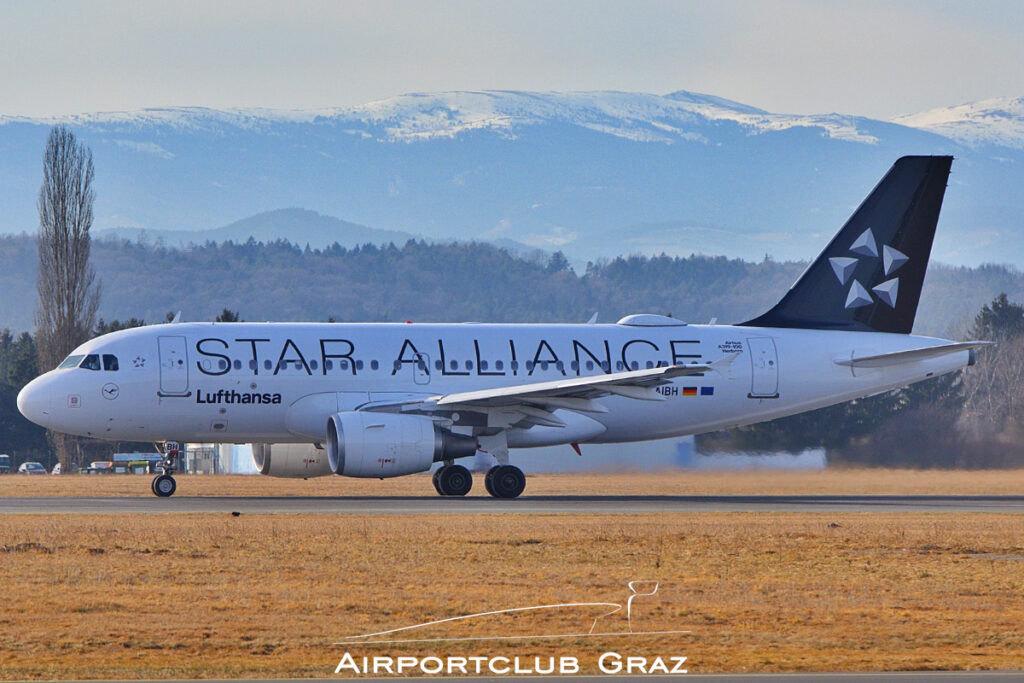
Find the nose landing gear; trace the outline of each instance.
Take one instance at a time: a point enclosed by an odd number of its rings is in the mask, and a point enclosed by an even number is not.
[[[176,463],[180,453],[178,444],[174,444],[168,443],[164,458],[160,465],[161,473],[154,478],[151,483],[151,490],[153,494],[159,497],[170,497],[176,492],[176,481],[172,475],[176,468]]]

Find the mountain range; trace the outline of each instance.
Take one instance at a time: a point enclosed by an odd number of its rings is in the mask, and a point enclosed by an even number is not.
[[[340,241],[400,241],[409,238],[504,241],[564,252],[576,260],[628,253],[709,253],[751,258],[805,259],[815,255],[898,156],[906,154],[953,154],[956,158],[934,252],[937,259],[956,264],[1024,262],[1024,98],[994,99],[881,120],[841,114],[783,115],[712,96],[682,91],[665,95],[618,92],[551,93],[487,91],[411,94],[354,107],[304,111],[168,108],[39,119],[0,117],[0,232],[33,231],[42,151],[50,125],[65,122],[93,150],[97,175],[96,229],[124,237],[138,236],[138,231],[170,241],[218,239],[241,239],[245,232],[305,243],[337,232]]]

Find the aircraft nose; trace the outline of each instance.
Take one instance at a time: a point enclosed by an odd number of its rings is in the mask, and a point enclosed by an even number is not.
[[[51,388],[45,377],[38,377],[25,386],[19,393],[17,397],[17,406],[20,413],[32,422],[44,427],[48,426],[52,416],[50,405],[51,393]]]

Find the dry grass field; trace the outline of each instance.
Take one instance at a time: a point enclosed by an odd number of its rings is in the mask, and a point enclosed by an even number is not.
[[[550,474],[528,475],[526,495],[772,495],[863,494],[949,495],[959,494],[1024,495],[1024,470],[943,471],[925,470],[827,469],[822,471],[755,470],[733,471],[673,471],[646,473],[586,474]],[[263,476],[184,476],[179,476],[178,496],[406,496],[435,495],[428,475],[417,475],[386,480],[362,480],[333,476],[304,480],[277,479]],[[53,476],[0,475],[0,497],[47,496],[132,496],[149,495],[149,475]],[[487,496],[479,475],[470,495]]]
[[[12,515],[0,517],[0,679],[251,677],[321,677],[331,675],[342,654],[534,655],[575,654],[591,673],[598,654],[610,649],[629,654],[687,655],[690,672],[812,670],[1019,669],[1024,661],[1024,517],[1004,515],[747,514],[741,513],[618,516],[496,515],[393,516],[251,515],[130,516]],[[690,629],[687,635],[395,645],[332,645],[344,636],[486,610],[577,601],[625,602],[628,580],[659,580],[658,594],[633,602],[634,630]],[[418,637],[571,633],[588,630],[596,613],[584,609],[491,618],[472,625],[435,627]],[[627,631],[622,613],[600,621],[601,631]]]

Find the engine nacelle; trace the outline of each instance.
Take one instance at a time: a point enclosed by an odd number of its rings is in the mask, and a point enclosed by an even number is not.
[[[328,418],[326,444],[328,469],[338,474],[352,477],[385,478],[426,471],[436,461],[473,456],[478,448],[476,438],[444,430],[428,417],[362,411],[356,412],[340,412]]]
[[[332,471],[329,466],[326,450],[317,449],[311,444],[276,444],[252,443],[253,462],[261,474],[275,477],[290,478],[308,478],[330,475]]]

